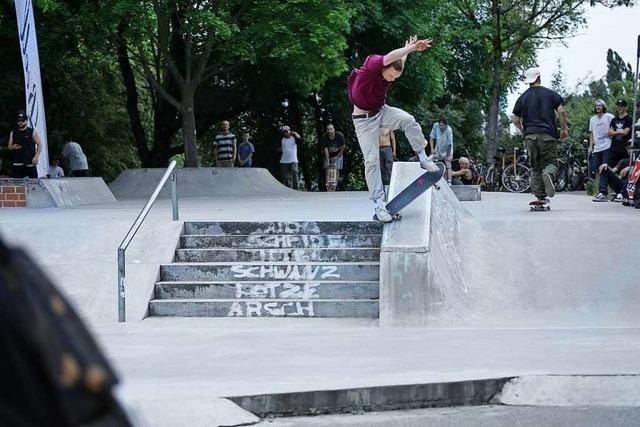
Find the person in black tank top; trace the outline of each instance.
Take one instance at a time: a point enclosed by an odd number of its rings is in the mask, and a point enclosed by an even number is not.
[[[472,185],[473,181],[473,173],[471,169],[471,165],[469,160],[465,157],[460,157],[458,161],[459,167],[457,171],[452,171],[452,185]]]
[[[37,166],[41,148],[40,140],[36,131],[27,125],[27,118],[25,112],[19,112],[17,118],[18,128],[11,132],[9,139],[8,149],[12,152],[12,174],[13,178],[38,178]]]

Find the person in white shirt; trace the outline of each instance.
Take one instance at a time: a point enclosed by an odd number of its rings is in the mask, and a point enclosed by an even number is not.
[[[609,128],[611,121],[614,117],[612,113],[608,113],[604,100],[600,99],[595,101],[594,114],[590,119],[589,126],[589,144],[588,153],[590,157],[590,169],[593,175],[597,172],[602,164],[608,164],[610,155],[611,139],[608,135]],[[599,178],[599,191],[594,200],[601,201],[607,201],[608,185],[606,177],[601,174]]]
[[[301,142],[301,136],[296,132],[291,130],[289,126],[286,125],[281,128],[282,134],[281,145],[280,149],[282,153],[280,161],[281,173],[284,184],[289,187],[297,190],[298,186],[299,174],[297,152],[297,146],[298,142]]]
[[[52,179],[58,178],[62,178],[65,176],[64,171],[59,165],[60,161],[60,158],[56,156],[57,157],[52,157],[50,161],[49,172],[48,177]]]

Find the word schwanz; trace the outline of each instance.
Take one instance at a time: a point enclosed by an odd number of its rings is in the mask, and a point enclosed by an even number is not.
[[[339,279],[340,275],[336,273],[339,268],[334,265],[308,265],[235,265],[231,267],[231,271],[235,279],[258,279],[281,280],[300,280],[307,281],[331,279]]]

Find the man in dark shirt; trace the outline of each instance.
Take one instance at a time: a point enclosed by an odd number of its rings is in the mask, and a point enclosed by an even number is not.
[[[627,101],[620,99],[616,103],[618,110],[618,114],[611,120],[608,135],[611,139],[611,145],[608,165],[615,165],[621,160],[629,157],[627,150],[627,145],[631,138],[632,118],[627,112]]]
[[[602,164],[599,168],[599,173],[607,183],[607,186],[612,188],[616,193],[617,195],[613,202],[623,202],[628,203],[628,198],[626,190],[628,181],[629,167],[629,158],[621,159],[613,169],[607,164]],[[602,198],[596,196],[593,200],[595,202],[606,202],[607,198],[602,199]]]
[[[324,165],[326,173],[326,187],[327,191],[335,191],[339,180],[339,172],[342,168],[343,162],[342,157],[345,147],[345,140],[344,135],[340,132],[336,131],[333,124],[329,123],[326,127],[326,131],[321,137],[319,143],[324,155]]]
[[[8,150],[13,151],[12,178],[38,178],[37,164],[42,147],[38,133],[32,128],[27,125],[27,115],[21,110],[17,115],[18,128],[11,132],[9,137]]]
[[[555,92],[541,85],[540,70],[536,68],[526,70],[525,80],[530,86],[517,100],[513,110],[513,123],[525,139],[525,145],[528,152],[531,165],[531,190],[539,201],[548,201],[546,197],[553,197],[555,190],[553,183],[557,170],[557,144],[556,111],[561,124],[560,139],[564,142],[568,137],[567,120],[562,97]]]

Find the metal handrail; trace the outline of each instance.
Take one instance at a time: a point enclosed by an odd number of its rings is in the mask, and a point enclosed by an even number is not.
[[[118,322],[125,322],[126,318],[126,290],[125,286],[126,268],[126,250],[144,221],[162,189],[170,177],[171,179],[171,193],[173,221],[179,220],[177,189],[176,161],[172,159],[163,176],[145,205],[132,225],[117,250],[118,260]]]

